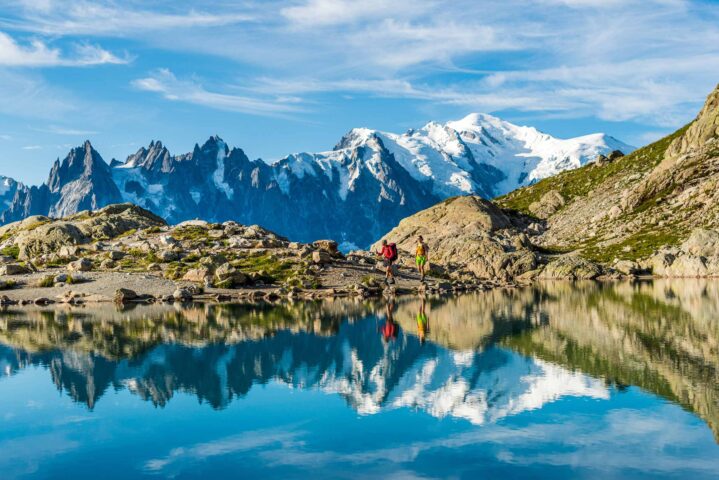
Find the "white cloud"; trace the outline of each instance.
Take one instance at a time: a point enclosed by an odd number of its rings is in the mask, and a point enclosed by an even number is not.
[[[82,103],[72,93],[49,84],[38,75],[22,73],[0,69],[0,98],[4,99],[0,103],[0,113],[10,116],[24,118],[35,118],[55,120],[64,116],[81,107]]]
[[[432,2],[421,0],[410,2],[403,0],[386,1],[382,0],[367,0],[363,1],[345,0],[310,0],[303,3],[292,5],[281,9],[280,13],[295,26],[312,28],[318,26],[339,25],[392,16],[417,16],[430,8]]]
[[[43,148],[42,146],[36,145],[29,145],[21,147],[24,150],[39,150]]]
[[[195,27],[214,27],[230,25],[253,20],[250,15],[224,11],[220,13],[207,13],[189,8],[179,13],[153,11],[149,9],[132,8],[132,2],[96,1],[75,0],[71,1],[55,0],[43,0],[40,8],[31,0],[17,2],[23,13],[13,20],[0,21],[0,25],[16,29],[49,35],[80,35],[84,36],[97,35],[130,36],[133,32],[144,31],[155,33],[161,30],[190,28]]]
[[[64,127],[56,125],[51,125],[43,129],[37,129],[37,131],[54,134],[60,135],[73,136],[85,136],[94,135],[99,132],[92,130],[87,130],[71,128]]]
[[[132,85],[137,89],[161,94],[167,100],[184,102],[221,110],[246,113],[258,115],[277,116],[301,111],[296,98],[279,97],[273,98],[261,98],[208,91],[204,86],[195,81],[178,79],[169,69],[161,69],[153,72],[150,76],[132,81]]]
[[[22,45],[17,42],[9,35],[0,30],[0,66],[21,67],[82,66],[105,64],[120,64],[130,61],[125,58],[120,58],[109,52],[95,45],[80,45],[75,48],[74,56],[70,57],[65,56],[59,49],[51,48],[41,40],[35,39],[31,41],[26,45]]]

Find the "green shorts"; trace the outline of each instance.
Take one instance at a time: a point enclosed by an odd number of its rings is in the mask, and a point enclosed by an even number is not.
[[[418,255],[416,257],[416,265],[420,266],[424,266],[427,262],[427,260],[426,256]]]

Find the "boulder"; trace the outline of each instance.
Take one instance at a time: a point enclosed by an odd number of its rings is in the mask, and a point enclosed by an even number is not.
[[[649,259],[649,265],[651,269],[653,275],[661,277],[666,276],[667,270],[672,264],[674,262],[675,256],[674,254],[666,252],[658,252]]]
[[[19,275],[29,273],[29,269],[23,265],[17,264],[8,264],[0,266],[0,275]]]
[[[199,266],[201,267],[191,269],[187,271],[185,275],[183,276],[183,280],[187,281],[200,283],[204,283],[206,279],[213,277],[213,269],[206,266]]]
[[[314,263],[319,265],[331,263],[332,259],[330,253],[324,250],[317,250],[312,253],[312,260]]]
[[[331,254],[335,254],[338,253],[338,243],[333,240],[318,240],[312,243],[314,248],[325,251]]]
[[[157,256],[161,261],[166,262],[170,262],[177,261],[179,258],[179,253],[173,250],[164,250],[159,252]]]
[[[228,242],[228,246],[231,248],[252,248],[255,243],[250,240],[238,235],[229,237]]]
[[[546,219],[555,213],[566,204],[564,197],[556,190],[551,190],[542,196],[539,201],[531,203],[529,206],[529,211],[538,218]]]
[[[548,279],[593,279],[602,274],[602,269],[600,265],[578,256],[565,255],[557,258],[548,263],[537,278]]]
[[[19,249],[19,259],[26,260],[44,254],[58,252],[62,249],[71,245],[75,245],[89,242],[89,237],[84,234],[75,224],[63,221],[58,221],[47,224],[44,224],[32,230],[20,232],[17,236],[15,241]]]
[[[68,274],[64,273],[63,273],[56,275],[53,279],[53,283],[67,283],[67,282],[69,278]]]
[[[698,228],[693,230],[688,238],[681,244],[681,250],[692,255],[706,257],[715,256],[719,256],[719,231],[703,229]]]
[[[229,263],[225,263],[218,267],[215,272],[215,278],[216,280],[215,285],[220,288],[231,288],[231,287],[244,285],[247,281],[247,277],[240,271]]]
[[[704,258],[698,256],[685,254],[676,257],[669,267],[666,268],[663,276],[668,277],[682,278],[683,277],[703,277],[708,275],[708,270]]]
[[[80,247],[73,245],[64,245],[58,250],[58,255],[63,258],[75,257],[80,254]]]
[[[120,260],[126,256],[127,255],[123,252],[118,250],[113,250],[108,252],[108,258],[115,261]]]
[[[101,269],[106,270],[112,269],[116,267],[116,263],[112,260],[108,259],[106,259],[101,262],[100,267]]]
[[[130,289],[125,288],[121,288],[116,290],[114,297],[114,301],[117,303],[124,304],[134,300],[138,298],[138,296],[136,292]]]
[[[159,236],[159,243],[165,246],[174,246],[179,244],[179,243],[175,238],[168,234],[167,234]]]
[[[180,301],[188,301],[192,300],[192,294],[187,288],[181,287],[182,288],[178,288],[174,291],[172,296],[175,300]]]
[[[497,278],[506,280],[536,268],[536,255],[528,246],[527,236],[519,236],[520,231],[513,226],[507,214],[494,204],[477,196],[465,196],[452,198],[404,219],[400,224],[372,246],[370,251],[379,251],[382,239],[396,243],[399,251],[400,261],[413,262],[418,235],[422,235],[429,248],[429,256],[433,271],[440,270],[455,274],[467,274],[481,278]],[[360,261],[369,262],[367,254],[359,253]],[[350,257],[356,256],[350,252]]]
[[[634,261],[628,260],[619,260],[614,264],[614,268],[620,273],[624,275],[633,275],[639,272],[640,268],[638,263]]]
[[[67,267],[69,271],[84,272],[92,270],[93,264],[89,259],[84,258],[68,263]]]

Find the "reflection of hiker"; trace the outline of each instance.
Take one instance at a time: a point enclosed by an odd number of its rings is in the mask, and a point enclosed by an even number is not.
[[[392,283],[394,284],[395,282],[393,270],[393,263],[397,260],[398,256],[397,248],[395,243],[388,243],[386,239],[382,239],[382,248],[380,252],[376,253],[381,256],[386,270],[385,283],[387,284]]]
[[[421,299],[420,308],[416,320],[417,320],[418,336],[421,344],[425,344],[426,336],[429,332],[429,327],[428,318],[426,314],[425,305],[426,302],[424,296]]]
[[[388,341],[393,340],[397,338],[399,326],[395,323],[393,316],[394,304],[393,300],[386,303],[386,316],[385,321],[381,328],[382,337],[384,341]]]
[[[421,281],[424,281],[426,275],[425,268],[426,264],[428,260],[428,246],[424,241],[421,235],[418,237],[418,241],[416,249],[416,263],[418,271],[421,277]]]

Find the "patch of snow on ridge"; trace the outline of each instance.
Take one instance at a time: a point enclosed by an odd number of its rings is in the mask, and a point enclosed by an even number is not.
[[[222,141],[218,141],[217,167],[212,176],[214,184],[216,185],[218,189],[222,191],[228,199],[232,199],[234,192],[230,185],[224,180],[224,171],[226,155],[226,144]]]

